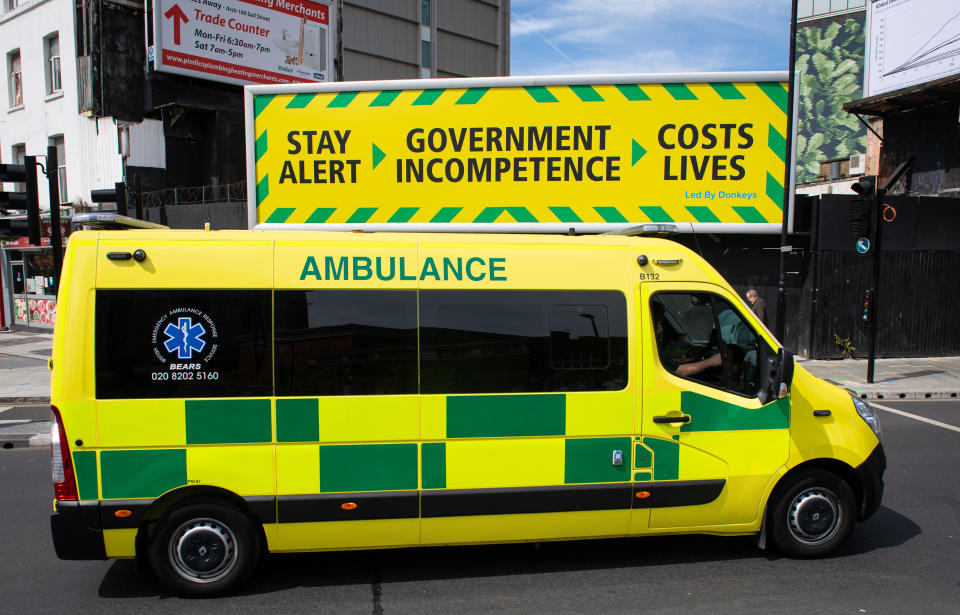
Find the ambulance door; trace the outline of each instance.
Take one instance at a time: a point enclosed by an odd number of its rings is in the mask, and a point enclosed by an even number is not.
[[[100,478],[101,514],[113,524],[104,532],[109,554],[132,555],[136,528],[119,525],[109,511],[162,496],[167,491],[186,486],[210,486],[238,494],[257,512],[269,537],[273,529],[275,484],[272,414],[271,312],[272,254],[270,242],[233,234],[233,241],[211,232],[197,241],[198,232],[126,232],[101,235],[96,260],[96,289],[92,305],[96,326],[94,339],[83,343],[95,349],[98,451],[96,468]]]
[[[415,241],[380,242],[359,235],[355,241],[304,240],[302,235],[277,241],[274,301],[277,465],[277,511],[279,539],[273,551],[418,545],[419,539],[418,443],[419,431],[419,402],[417,394],[416,282],[411,272],[417,267]]]
[[[787,460],[789,441],[789,399],[761,402],[759,367],[767,363],[774,352],[753,325],[742,302],[722,288],[710,284],[658,282],[642,284],[642,331],[649,341],[643,345],[642,408],[640,428],[643,448],[650,454],[650,481],[645,485],[635,483],[635,489],[649,492],[649,497],[634,500],[634,506],[650,507],[650,528],[686,528],[755,524],[762,510],[761,497],[772,476]]]
[[[630,477],[634,398],[630,376],[629,315],[633,299],[617,288],[623,273],[622,253],[493,244],[454,244],[422,245],[419,304],[422,410],[422,542],[427,543],[481,542],[626,535],[630,516]],[[567,272],[559,290],[558,272]],[[570,275],[579,269],[591,274]]]

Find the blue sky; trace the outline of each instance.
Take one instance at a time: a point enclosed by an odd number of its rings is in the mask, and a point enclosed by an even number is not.
[[[790,0],[511,0],[511,75],[587,74],[759,70],[786,70],[788,66]]]

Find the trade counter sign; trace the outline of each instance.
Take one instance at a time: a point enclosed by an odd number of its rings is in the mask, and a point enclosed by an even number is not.
[[[305,0],[157,0],[154,4],[154,46],[152,51],[155,70],[235,84],[263,83],[274,84],[329,81],[332,75],[330,24],[330,8],[328,3]]]
[[[246,88],[250,225],[322,225],[329,228],[390,229],[401,225],[418,230],[603,231],[649,222],[674,222],[719,232],[779,232],[783,217],[787,119],[787,84],[764,73],[768,80],[745,79],[743,74],[710,75],[710,80],[651,81],[651,77],[621,77],[601,83],[556,82],[545,85],[514,78],[358,83]]]

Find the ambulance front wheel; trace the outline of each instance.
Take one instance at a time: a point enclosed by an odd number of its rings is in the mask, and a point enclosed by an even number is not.
[[[797,476],[780,494],[770,517],[774,542],[788,556],[802,558],[821,557],[833,551],[851,534],[856,518],[856,504],[853,492],[846,482],[834,474],[819,470],[810,470]]]
[[[149,557],[152,568],[162,584],[178,595],[199,597],[222,594],[234,588],[247,578],[255,566],[260,554],[260,542],[252,522],[246,514],[219,501],[199,498],[189,500],[174,510],[164,519],[149,548]]]

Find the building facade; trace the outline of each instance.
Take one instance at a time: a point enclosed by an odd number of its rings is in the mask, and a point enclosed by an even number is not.
[[[119,181],[156,196],[151,205],[225,201],[244,194],[245,163],[242,86],[153,70],[154,3],[131,0],[0,0],[0,49],[5,77],[0,85],[0,163],[22,163],[25,155],[45,156],[48,145],[58,148],[59,204],[81,211],[100,207],[91,203],[91,190],[111,188]],[[329,11],[335,73],[337,80],[367,80],[508,75],[510,0],[319,0]],[[50,287],[50,248],[15,243],[5,247],[2,269],[6,323],[52,326],[56,291]],[[32,321],[29,301],[44,301],[44,318]],[[39,189],[41,212],[50,210],[46,184],[41,175]]]

